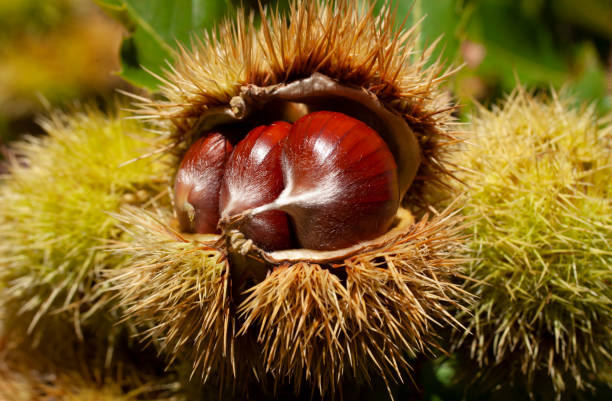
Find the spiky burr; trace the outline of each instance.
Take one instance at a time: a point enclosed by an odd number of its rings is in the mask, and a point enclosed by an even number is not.
[[[532,95],[520,86],[499,106],[490,111],[481,108],[473,120],[474,136],[464,151],[457,153],[456,163],[466,168],[461,177],[468,185],[463,212],[474,224],[468,232],[474,259],[466,271],[465,289],[478,297],[468,311],[456,315],[471,331],[457,333],[456,346],[464,356],[476,362],[480,369],[470,372],[476,382],[503,374],[506,385],[524,386],[541,398],[546,394],[559,398],[574,391],[591,388],[599,374],[612,365],[612,195],[612,131],[609,122],[598,119],[593,108],[572,106],[569,96],[553,93],[551,98]]]

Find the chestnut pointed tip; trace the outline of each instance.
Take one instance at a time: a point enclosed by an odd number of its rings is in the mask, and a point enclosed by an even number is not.
[[[225,212],[222,215],[217,226],[221,230],[226,231],[235,230],[239,230],[241,226],[245,224],[253,218],[252,209],[251,208],[246,210],[235,214],[232,214]]]
[[[182,208],[183,211],[186,215],[188,219],[190,225],[192,226],[195,224],[196,212],[195,207],[189,202],[187,201],[183,203]]]
[[[227,213],[223,213],[220,217],[217,226],[218,229],[222,229],[229,221],[230,217]]]

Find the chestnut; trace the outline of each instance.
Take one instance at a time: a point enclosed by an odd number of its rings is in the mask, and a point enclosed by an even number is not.
[[[281,144],[291,129],[291,124],[280,120],[268,126],[259,126],[250,131],[242,141],[237,144],[235,149],[228,161],[221,185],[219,201],[219,210],[222,220],[221,226],[232,216],[238,215],[247,210],[266,204],[276,199],[283,189],[283,175],[280,164]],[[251,217],[240,224],[240,231],[248,238],[265,250],[275,250],[286,249],[291,246],[291,237],[288,219],[286,213],[279,211],[267,211]]]
[[[348,247],[384,234],[389,229],[399,205],[399,196],[397,168],[394,158],[383,139],[371,128],[361,121],[338,112],[318,111],[306,115],[295,122],[282,147],[281,166],[285,187],[271,203],[254,209],[250,213],[255,216],[274,210],[281,210],[287,213],[293,223],[300,247],[318,250],[333,250]]]
[[[232,145],[221,133],[212,133],[199,139],[188,149],[181,162],[175,178],[174,191],[175,209],[180,228],[186,232],[209,233],[218,232],[217,225],[219,218],[219,191],[227,160],[232,151]]]

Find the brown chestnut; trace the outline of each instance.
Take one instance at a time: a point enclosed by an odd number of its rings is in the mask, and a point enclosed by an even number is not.
[[[181,230],[186,232],[213,233],[217,232],[217,226],[219,218],[219,191],[227,160],[232,151],[232,145],[224,136],[218,133],[211,133],[195,142],[188,150],[182,160],[176,175],[174,186],[175,202],[175,208]]]
[[[372,129],[363,122],[338,112],[320,111],[306,115],[295,122],[282,147],[281,162],[285,188],[272,203],[254,209],[251,213],[255,215],[275,209],[285,211],[293,221],[298,241],[302,248],[322,250],[332,250],[348,247],[381,235],[389,229],[399,205],[399,194],[396,163],[384,140]]]
[[[266,126],[259,126],[249,132],[245,138],[237,144],[235,149],[228,161],[220,189],[219,208],[222,220],[226,221],[232,216],[238,215],[244,211],[272,202],[283,191],[283,176],[280,166],[281,143],[285,139],[291,128],[291,124],[282,121]],[[240,225],[240,231],[248,238],[264,249],[269,250],[288,249],[291,245],[291,235],[287,215],[280,211],[267,211],[251,217]]]

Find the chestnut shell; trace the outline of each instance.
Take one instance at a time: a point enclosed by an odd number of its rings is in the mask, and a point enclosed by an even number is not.
[[[180,228],[186,232],[209,233],[218,232],[217,227],[219,216],[218,206],[219,202],[219,191],[226,163],[232,151],[232,145],[221,133],[212,133],[197,140],[187,151],[182,160],[176,175],[174,184],[175,202],[175,208]]]
[[[283,191],[283,176],[280,165],[281,144],[291,129],[291,124],[281,121],[267,126],[259,126],[250,131],[242,141],[238,143],[228,162],[221,186],[219,202],[219,209],[222,219],[226,220],[232,216],[238,215],[246,210],[272,202]],[[276,210],[271,210],[252,216],[246,221],[242,223],[239,229],[244,235],[266,250],[276,250],[290,248],[292,243],[288,219],[284,212]]]
[[[384,234],[390,227],[399,205],[399,193],[396,163],[384,140],[372,129],[363,122],[338,112],[320,111],[306,115],[295,122],[290,133],[284,143],[281,156],[282,168],[286,188],[275,202],[277,208],[286,211],[293,221],[299,244],[305,249],[330,250],[348,247]]]

